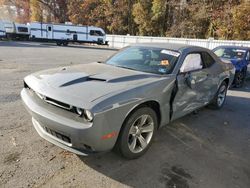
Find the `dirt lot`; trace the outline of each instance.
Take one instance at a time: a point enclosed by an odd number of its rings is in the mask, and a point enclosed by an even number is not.
[[[102,60],[116,51],[105,48],[97,48],[93,46],[84,46],[58,47],[54,45],[35,43],[13,42],[0,42],[0,187],[77,187],[168,187],[185,188],[197,187],[207,188],[216,187],[225,188],[238,187],[245,188],[250,187],[250,88],[249,79],[242,89],[234,89],[229,91],[225,106],[219,111],[215,111],[204,108],[196,114],[191,114],[159,130],[151,148],[142,158],[131,161],[126,161],[112,152],[85,157],[79,157],[63,150],[51,144],[39,137],[32,125],[30,116],[23,107],[19,94],[23,86],[22,81],[23,77],[35,71],[54,67]]]

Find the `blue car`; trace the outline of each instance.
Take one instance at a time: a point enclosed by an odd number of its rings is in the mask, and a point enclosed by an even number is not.
[[[216,55],[222,59],[229,60],[234,65],[236,70],[234,80],[232,85],[238,88],[242,86],[246,77],[247,71],[247,67],[250,62],[250,48],[248,47],[230,46],[218,46],[220,47],[216,47],[213,51]]]

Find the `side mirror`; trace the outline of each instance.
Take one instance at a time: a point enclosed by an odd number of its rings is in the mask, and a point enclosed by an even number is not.
[[[191,73],[186,73],[185,78],[186,83],[188,86],[189,87],[192,89],[196,88],[195,87],[196,82]]]

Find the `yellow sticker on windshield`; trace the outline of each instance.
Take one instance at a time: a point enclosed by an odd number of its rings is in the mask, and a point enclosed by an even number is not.
[[[169,66],[170,64],[168,60],[162,60],[160,64],[161,65],[165,66]]]

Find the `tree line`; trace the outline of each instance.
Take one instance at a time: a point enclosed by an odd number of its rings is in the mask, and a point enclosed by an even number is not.
[[[27,22],[34,21],[59,23],[70,22],[75,24],[92,25],[98,26],[104,28],[108,34],[128,34],[133,35],[156,36],[178,37],[191,38],[205,38],[212,37],[218,39],[250,40],[250,0],[0,0],[0,6],[4,11],[1,10],[0,17],[12,16],[15,21],[20,22]]]

